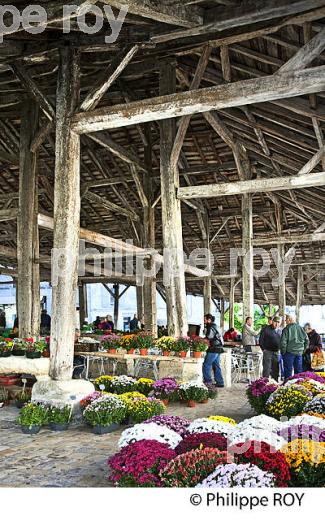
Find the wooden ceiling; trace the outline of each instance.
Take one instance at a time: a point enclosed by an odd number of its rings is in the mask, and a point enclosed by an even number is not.
[[[110,31],[107,19],[100,34],[87,35],[79,31],[75,19],[71,19],[72,33],[63,35],[59,16],[49,17],[49,25],[42,34],[32,35],[22,31],[5,36],[0,52],[0,247],[1,265],[15,267],[16,220],[4,220],[10,211],[18,206],[19,150],[20,115],[25,99],[33,95],[33,85],[37,86],[49,105],[41,104],[40,127],[47,129],[38,148],[39,206],[41,213],[53,215],[53,197],[55,150],[55,131],[46,113],[55,110],[55,102],[59,46],[70,44],[79,48],[81,55],[81,102],[85,99],[103,73],[111,66],[111,71],[137,45],[128,64],[111,85],[98,106],[111,106],[154,97],[159,94],[159,67],[166,60],[174,60],[177,70],[177,92],[187,91],[194,80],[200,59],[209,46],[208,61],[199,86],[206,87],[272,75],[325,27],[325,1],[268,1],[241,2],[236,0],[210,1],[132,0],[123,2],[106,0],[96,3],[98,7],[113,6],[115,16],[120,4],[129,4],[129,11],[118,39],[114,44],[105,44],[104,37]],[[217,114],[227,135],[217,132],[203,114],[192,115],[179,159],[181,186],[233,182],[239,179],[231,142],[244,145],[250,160],[254,179],[296,175],[324,144],[325,110],[325,91],[314,94],[220,110]],[[162,251],[162,235],[159,168],[159,123],[153,122],[82,136],[81,181],[81,226],[120,239],[132,239],[141,246],[143,213],[140,190],[131,165],[144,165],[144,147],[151,141],[156,205],[156,248]],[[325,304],[324,240],[304,241],[304,237],[324,230],[325,210],[325,186],[269,193],[258,192],[253,197],[254,239],[270,239],[268,250],[275,247],[279,230],[286,239],[285,250],[295,247],[295,254],[287,278],[287,304],[295,304],[299,264],[303,266],[304,287],[303,304]],[[213,298],[229,296],[230,280],[226,276],[229,272],[230,248],[241,247],[241,196],[234,196],[182,202],[184,249],[187,254],[203,245],[207,216],[214,263]],[[278,303],[277,290],[272,281],[277,267],[272,263],[270,272],[255,282],[255,301],[261,303]],[[51,232],[40,230],[40,258],[49,256],[52,245]],[[202,294],[203,280],[189,278],[186,291],[193,294]],[[308,66],[325,65],[325,51]],[[52,14],[53,3],[58,11],[61,2],[40,2]],[[236,300],[241,301],[240,272],[236,289]],[[313,172],[325,170],[324,158],[314,167]],[[23,9],[29,2],[19,1],[14,4]],[[48,269],[42,265],[42,276],[49,277]],[[90,13],[86,19],[92,23],[95,19]]]

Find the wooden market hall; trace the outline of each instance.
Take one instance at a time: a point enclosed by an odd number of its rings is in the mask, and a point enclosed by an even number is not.
[[[138,304],[147,330],[156,333],[156,290],[166,300],[169,334],[177,336],[187,333],[186,294],[203,295],[205,313],[211,310],[214,302],[222,312],[229,301],[230,325],[234,323],[234,304],[243,302],[244,316],[252,315],[254,303],[277,305],[282,316],[287,305],[301,306],[325,304],[324,249],[325,231],[325,0],[183,0],[74,0],[69,16],[70,32],[63,32],[65,2],[41,1],[47,15],[47,26],[35,35],[13,24],[11,13],[3,13],[0,50],[0,246],[1,274],[12,276],[16,284],[20,337],[38,336],[40,319],[40,281],[51,281],[51,249],[69,251],[70,268],[53,285],[50,377],[54,380],[70,380],[72,371],[76,294],[78,288],[83,313],[85,286],[91,283],[115,283],[118,309],[118,284],[137,287]],[[104,268],[98,277],[92,260],[86,258],[86,272],[78,278],[79,238],[99,250],[100,261],[104,264],[104,250],[112,248],[114,260],[122,258],[123,271],[116,278]],[[126,270],[130,258],[141,256],[148,270],[164,260],[164,250],[172,251],[168,261],[172,267],[171,283],[165,283],[161,269],[156,276],[145,277],[143,286]],[[262,276],[253,275],[261,266],[261,254],[238,259],[238,272],[231,269],[232,250],[265,249],[272,263]],[[199,248],[211,249],[214,268],[191,265],[190,254]],[[105,42],[122,7],[127,5],[127,13],[115,42]],[[80,23],[81,16],[91,27],[99,17],[101,30],[87,35]],[[276,285],[274,279],[288,257],[291,263]],[[22,15],[28,4],[25,0],[12,2]]]

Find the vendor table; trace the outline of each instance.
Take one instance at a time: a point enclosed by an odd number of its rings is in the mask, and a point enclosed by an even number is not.
[[[84,378],[89,379],[89,367],[90,361],[99,361],[100,365],[100,374],[105,375],[104,365],[105,359],[113,360],[113,376],[119,361],[125,361],[127,374],[135,377],[139,377],[142,368],[150,366],[154,374],[155,379],[160,379],[166,377],[174,377],[180,381],[202,380],[202,366],[204,358],[197,359],[189,357],[185,358],[181,358],[172,356],[168,357],[153,355],[141,356],[137,354],[109,354],[105,352],[97,352],[93,353],[83,352],[78,352],[78,355],[83,356],[85,360],[86,366]],[[231,352],[228,351],[221,355],[221,365],[224,377],[226,387],[231,387]]]

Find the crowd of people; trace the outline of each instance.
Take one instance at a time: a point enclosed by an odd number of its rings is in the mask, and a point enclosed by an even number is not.
[[[209,347],[206,354],[203,366],[203,380],[208,385],[213,385],[212,374],[214,374],[215,386],[223,388],[224,384],[220,362],[220,356],[224,351],[223,342],[233,343],[235,345],[241,344],[246,354],[252,353],[255,348],[261,348],[263,355],[263,377],[271,377],[278,382],[280,377],[286,381],[293,374],[298,374],[304,371],[323,371],[325,366],[325,358],[320,335],[307,323],[303,328],[298,324],[294,315],[285,315],[285,327],[281,328],[282,320],[280,316],[271,316],[267,318],[268,323],[258,331],[254,330],[252,317],[247,317],[240,335],[234,328],[230,328],[222,337],[217,328],[214,317],[208,313],[204,318],[205,328],[205,336],[209,341]]]

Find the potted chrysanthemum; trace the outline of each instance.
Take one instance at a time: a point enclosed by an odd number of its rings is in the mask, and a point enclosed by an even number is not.
[[[26,434],[34,434],[38,433],[43,425],[47,423],[47,411],[44,405],[32,403],[28,403],[21,409],[19,417],[18,422],[21,426],[22,432]]]
[[[71,421],[72,413],[72,407],[68,405],[62,406],[49,406],[47,413],[48,413],[48,420],[49,426],[52,431],[63,431],[67,430]]]
[[[127,415],[127,407],[124,401],[115,395],[107,395],[98,399],[87,406],[83,413],[83,416],[86,422],[92,427],[95,434],[101,435],[113,432],[117,430],[122,422],[124,421]]]
[[[25,341],[27,341],[26,356],[26,358],[32,359],[36,359],[41,358],[43,353],[47,348],[47,344],[45,340],[41,339],[37,341],[34,341],[33,338],[29,338]]]
[[[180,337],[175,341],[174,352],[178,353],[179,357],[184,358],[186,358],[187,354],[190,349],[191,345],[191,339],[188,337]]]
[[[6,339],[0,341],[0,357],[10,357],[12,352],[13,343],[11,339],[10,338],[6,338]]]
[[[169,357],[174,350],[176,339],[172,337],[164,336],[156,340],[155,345],[162,351],[162,355],[165,357]]]
[[[101,338],[101,347],[106,350],[109,354],[116,354],[119,348],[120,350],[121,346],[121,337],[118,335],[114,334],[110,334]]]
[[[199,337],[193,337],[191,343],[191,348],[193,352],[193,356],[195,359],[199,359],[202,357],[202,353],[206,352],[209,346],[209,341],[206,339]]]

